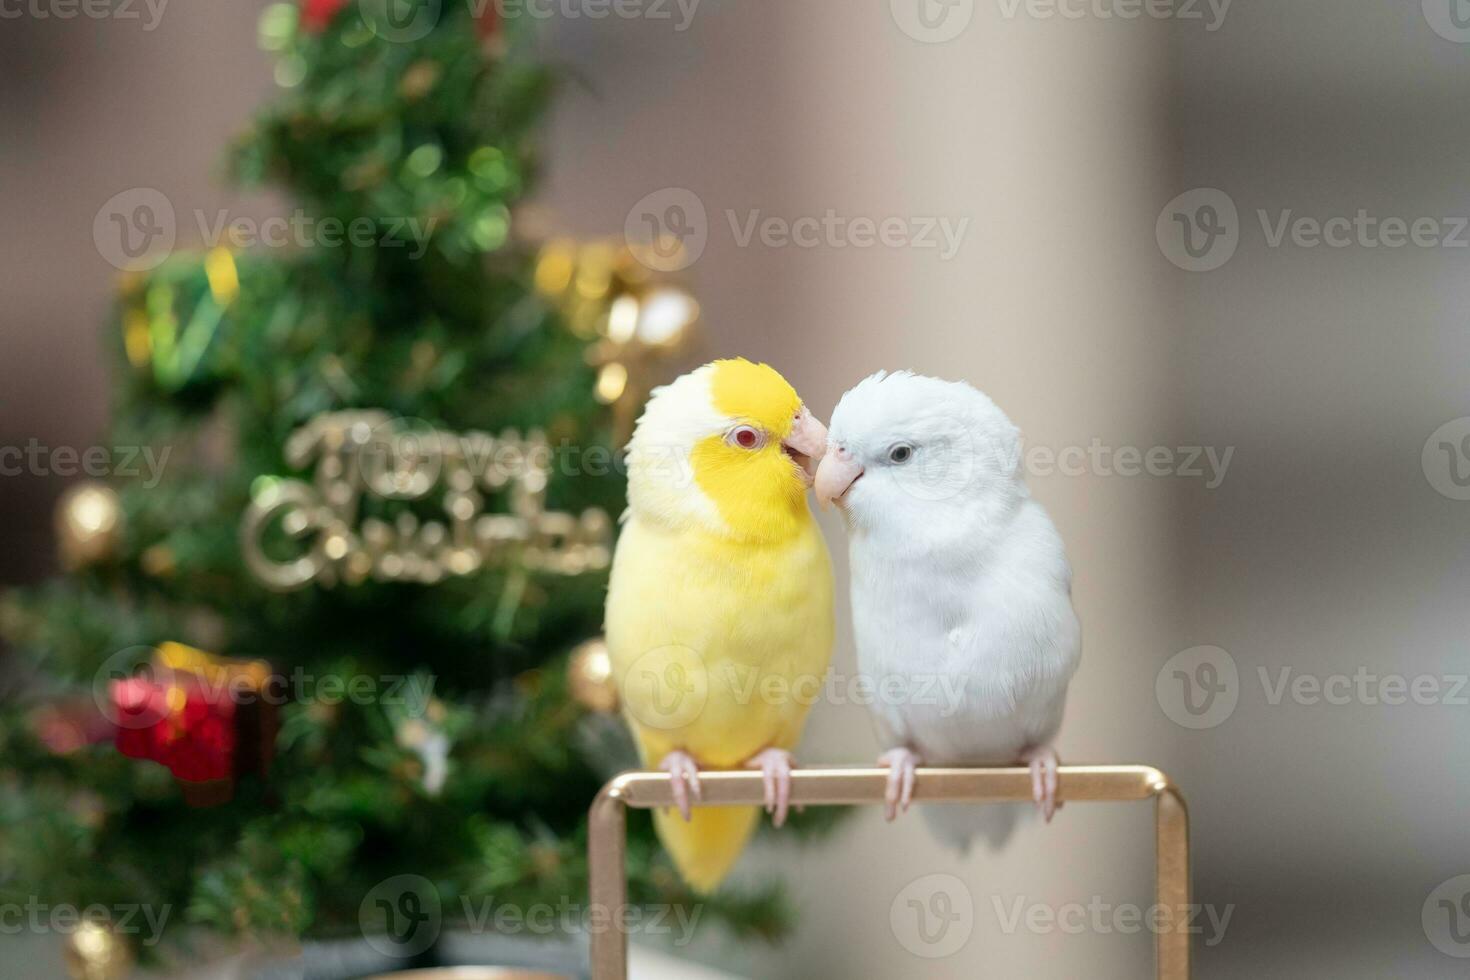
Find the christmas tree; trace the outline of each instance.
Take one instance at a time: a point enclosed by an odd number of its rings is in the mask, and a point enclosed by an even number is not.
[[[534,130],[553,85],[516,25],[449,3],[428,22],[337,0],[272,6],[261,23],[281,91],[227,156],[241,182],[280,184],[295,196],[309,241],[289,249],[216,246],[127,275],[107,337],[118,359],[111,445],[147,447],[160,473],[73,488],[58,510],[66,577],[5,597],[0,627],[19,675],[0,712],[0,889],[49,904],[170,907],[167,929],[325,937],[375,929],[372,889],[402,874],[431,882],[450,930],[466,909],[575,902],[586,893],[585,810],[606,777],[630,761],[597,645],[613,521],[624,496],[615,456],[655,363],[693,319],[693,303],[611,247],[534,246],[517,233],[517,206],[532,174]],[[704,923],[721,922],[740,935],[779,936],[789,919],[777,887],[760,886],[699,899]],[[645,818],[630,826],[629,874],[635,903],[695,903],[658,849]]]

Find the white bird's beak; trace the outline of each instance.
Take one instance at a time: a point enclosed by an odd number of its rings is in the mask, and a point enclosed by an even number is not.
[[[864,468],[851,453],[841,447],[834,447],[823,456],[817,471],[814,483],[817,500],[824,508],[828,503],[836,502],[841,505],[845,495],[850,488],[864,473]]]
[[[783,449],[799,467],[810,486],[817,469],[817,464],[822,458],[826,450],[828,433],[825,426],[803,406],[788,436],[782,442]]]

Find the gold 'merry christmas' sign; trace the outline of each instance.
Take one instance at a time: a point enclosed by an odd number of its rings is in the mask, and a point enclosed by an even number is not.
[[[316,464],[311,481],[272,477],[259,479],[239,530],[244,560],[254,576],[273,590],[292,591],[312,584],[360,583],[368,579],[434,584],[449,576],[467,576],[489,565],[570,575],[605,569],[610,559],[612,522],[605,511],[591,508],[578,516],[544,509],[553,456],[543,433],[450,433],[391,417],[386,411],[338,411],[317,417],[289,436],[284,453],[287,463],[300,470]],[[392,516],[365,516],[364,500],[432,503],[437,495],[445,519],[422,519],[405,506]],[[265,542],[277,527],[296,553],[286,558],[272,553]],[[505,512],[486,512],[490,500],[504,500]]]

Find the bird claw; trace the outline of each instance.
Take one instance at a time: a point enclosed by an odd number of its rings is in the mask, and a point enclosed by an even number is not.
[[[685,752],[676,750],[665,756],[658,768],[671,774],[671,789],[678,809],[687,823],[692,819],[692,809],[690,801],[691,792],[695,800],[702,801],[702,790],[699,780],[698,766],[692,756]]]
[[[778,748],[767,748],[746,762],[746,768],[762,770],[765,791],[765,811],[772,816],[773,827],[779,828],[784,825],[789,809],[791,789],[791,775],[794,759],[791,753]]]
[[[1048,825],[1062,805],[1056,798],[1059,783],[1058,770],[1060,764],[1058,754],[1049,746],[1041,746],[1026,750],[1021,759],[1029,764],[1032,782],[1033,798],[1045,821]]]
[[[911,803],[917,766],[923,761],[918,755],[907,748],[899,747],[890,750],[879,757],[878,764],[889,769],[885,793],[885,819],[890,822],[894,821],[900,811],[907,812]]]

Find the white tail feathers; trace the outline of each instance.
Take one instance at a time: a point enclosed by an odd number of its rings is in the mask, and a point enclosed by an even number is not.
[[[1033,808],[1023,804],[997,804],[975,805],[953,804],[927,804],[919,807],[924,821],[935,838],[945,845],[966,855],[976,838],[981,839],[991,852],[1000,850],[1009,839],[1017,824]]]

